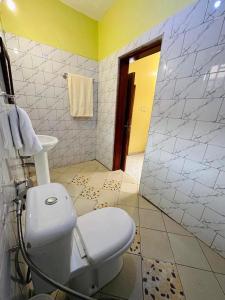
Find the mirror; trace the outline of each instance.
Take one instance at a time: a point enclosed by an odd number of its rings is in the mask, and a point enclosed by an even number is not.
[[[0,61],[2,73],[2,85],[3,85],[4,82],[4,86],[0,86],[2,91],[9,95],[14,95],[13,82],[9,56],[8,54],[2,38],[1,36],[0,38]],[[8,103],[11,104],[15,103],[14,102],[13,97],[6,97],[7,100],[8,98]]]

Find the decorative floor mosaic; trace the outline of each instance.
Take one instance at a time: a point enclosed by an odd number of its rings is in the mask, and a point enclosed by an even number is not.
[[[97,189],[93,187],[89,186],[85,186],[80,195],[82,197],[89,200],[93,200],[97,199],[100,195],[100,190]]]
[[[157,260],[147,259],[143,259],[143,281],[144,299],[149,300],[160,300],[164,299],[181,300],[185,300],[184,294],[179,277],[175,264],[164,262]]]
[[[94,210],[101,209],[106,207],[110,207],[109,203],[107,202],[103,202],[105,203],[99,203],[95,206]]]
[[[72,183],[76,184],[77,185],[86,186],[88,184],[89,178],[85,176],[81,175],[77,175],[72,179]]]
[[[139,227],[136,227],[135,237],[133,242],[129,249],[128,248],[128,252],[132,254],[141,255],[141,240],[140,231]]]
[[[112,179],[113,180],[106,180],[103,186],[103,189],[108,190],[115,191],[119,191],[121,186],[121,181],[116,180]]]

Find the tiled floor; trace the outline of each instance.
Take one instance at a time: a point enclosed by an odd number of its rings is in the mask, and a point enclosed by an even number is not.
[[[117,206],[127,211],[133,218],[137,227],[136,236],[133,244],[124,256],[124,267],[119,275],[96,295],[96,299],[109,299],[112,295],[116,299],[147,300],[159,300],[163,299],[182,300],[225,300],[225,260],[218,255],[175,222],[164,214],[149,202],[138,195],[138,184],[133,178],[120,171],[109,171],[96,161],[90,161],[82,164],[55,169],[51,173],[51,180],[65,185],[73,200],[78,215],[107,206]],[[54,295],[56,300],[65,299],[65,295],[59,292]]]
[[[128,155],[126,161],[126,168],[125,170],[126,174],[127,174],[133,178],[139,183],[140,181],[142,169],[144,158],[144,153],[140,153],[136,154]]]

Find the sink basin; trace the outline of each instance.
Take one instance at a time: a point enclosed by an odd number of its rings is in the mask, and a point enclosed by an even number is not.
[[[45,135],[37,135],[38,138],[43,148],[44,153],[45,152],[49,151],[54,148],[57,143],[58,143],[58,139],[56,137]]]
[[[40,185],[50,183],[50,177],[49,170],[48,157],[47,152],[54,148],[57,143],[58,143],[58,139],[56,137],[45,135],[37,135],[38,138],[43,148],[43,150],[38,153],[34,156],[35,167],[36,171],[37,181],[38,185]]]

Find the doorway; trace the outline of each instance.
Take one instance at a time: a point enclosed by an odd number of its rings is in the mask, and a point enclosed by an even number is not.
[[[131,52],[121,57],[119,63],[119,79],[117,103],[114,151],[113,170],[122,169],[139,182],[144,158],[144,153],[147,141],[152,108],[157,74],[160,56],[161,40],[160,40]]]

